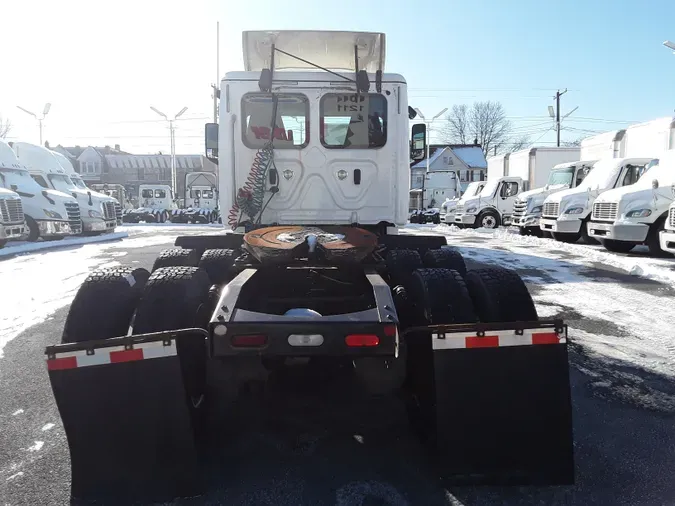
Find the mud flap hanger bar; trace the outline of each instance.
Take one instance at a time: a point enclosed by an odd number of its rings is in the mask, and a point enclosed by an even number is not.
[[[466,333],[475,333],[477,337],[485,337],[487,331],[504,331],[513,330],[516,335],[523,335],[526,330],[539,329],[552,329],[557,334],[564,334],[565,340],[567,337],[567,325],[560,319],[546,320],[528,322],[480,323],[443,324],[411,327],[404,330],[401,335],[405,336],[411,333],[430,332],[438,335],[442,340],[445,334]]]
[[[203,337],[208,338],[209,334],[207,330],[200,328],[188,328],[179,330],[158,332],[119,337],[100,340],[94,340],[83,342],[47,346],[45,353],[50,360],[55,358],[56,354],[69,352],[86,351],[87,355],[93,355],[95,349],[123,346],[127,350],[133,349],[134,345],[151,342],[163,341],[168,345],[173,341],[180,337],[197,334],[201,334]]]

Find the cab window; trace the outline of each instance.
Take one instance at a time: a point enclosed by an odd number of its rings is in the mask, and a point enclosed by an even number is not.
[[[34,180],[41,186],[44,188],[49,188],[49,186],[44,178],[40,175],[31,175]]]
[[[518,182],[504,182],[500,192],[500,196],[506,198],[516,196],[518,192]]]
[[[626,172],[622,182],[622,186],[627,186],[636,183],[644,171],[644,166],[627,165]]]
[[[143,189],[141,194],[142,198],[152,198],[153,196],[153,191],[149,189]]]
[[[583,181],[590,171],[592,167],[585,167],[578,171],[576,179],[575,186],[579,186]]]
[[[387,102],[384,96],[376,93],[368,94],[339,94],[332,93],[322,96],[320,103],[321,130],[320,135],[322,146],[329,148],[363,149],[383,147],[386,143],[387,135]]]
[[[165,190],[157,189],[156,191],[155,189],[154,196],[156,198],[166,198],[166,192]]]
[[[251,93],[243,96],[241,105],[242,111],[242,131],[243,141],[246,146],[253,149],[258,149],[264,147],[272,140],[274,149],[300,149],[306,147],[309,141],[309,99],[303,94],[277,93],[273,95],[264,93]],[[274,104],[276,100],[276,113],[273,127],[272,116],[275,109]]]

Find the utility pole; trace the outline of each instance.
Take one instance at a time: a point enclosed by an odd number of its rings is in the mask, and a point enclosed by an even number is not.
[[[167,120],[169,124],[170,133],[171,169],[171,187],[174,194],[174,198],[177,198],[177,183],[176,170],[175,147],[175,134],[174,121],[178,119],[187,109],[187,107],[182,108],[174,117],[173,119],[169,119],[164,113],[152,106],[149,108]]]
[[[219,40],[219,21],[217,22],[216,53],[216,81],[214,85],[212,85],[213,89],[213,122],[216,123],[218,122],[218,100],[219,96],[220,76],[219,64],[220,62],[219,51],[220,47]]]
[[[557,147],[560,147],[560,136],[561,128],[560,105],[560,97],[567,92],[567,88],[563,92],[557,91],[555,98],[556,102],[556,119],[557,141]]]

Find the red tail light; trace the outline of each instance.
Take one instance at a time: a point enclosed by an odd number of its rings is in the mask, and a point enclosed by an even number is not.
[[[385,325],[384,328],[384,332],[385,336],[390,337],[395,337],[397,332],[397,327],[394,323],[394,325]]]
[[[348,347],[366,347],[377,346],[379,343],[379,338],[377,335],[363,334],[355,334],[346,336],[345,341]]]
[[[231,345],[234,347],[261,347],[267,344],[267,335],[255,334],[257,335],[238,335],[232,336],[231,341]]]

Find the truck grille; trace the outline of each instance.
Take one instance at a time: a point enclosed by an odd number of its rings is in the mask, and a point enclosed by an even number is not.
[[[104,202],[103,205],[104,214],[104,218],[107,220],[111,220],[116,219],[116,215],[115,204],[114,202]]]
[[[675,229],[675,206],[671,206],[670,210],[669,211],[669,222],[670,228],[671,228]]]
[[[23,223],[25,219],[20,199],[2,199],[0,202],[0,221],[7,224]]]
[[[543,216],[558,217],[559,213],[559,203],[545,203],[543,207]]]
[[[595,202],[593,208],[592,219],[596,220],[609,221],[615,221],[618,213],[618,203],[600,202]]]
[[[515,219],[523,217],[527,214],[527,201],[517,200],[516,200],[513,206],[513,218]]]
[[[462,204],[458,204],[455,209],[455,214],[463,214],[464,210],[464,205]]]
[[[118,221],[122,219],[123,213],[121,205],[117,202],[114,203],[115,211],[115,216]]]
[[[67,213],[68,219],[71,229],[74,234],[79,234],[82,232],[81,217],[79,205],[77,203],[73,203],[67,202],[65,206]]]

